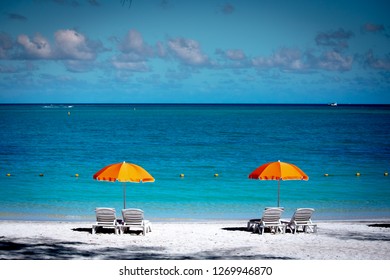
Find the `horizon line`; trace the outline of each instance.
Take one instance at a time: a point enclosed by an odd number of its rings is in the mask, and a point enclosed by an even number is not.
[[[125,105],[186,105],[238,105],[236,106],[244,105],[248,106],[269,105],[282,105],[311,106],[329,106],[333,103],[270,103],[247,103],[227,102],[221,103],[209,102],[132,102],[73,102],[75,103],[69,102],[24,102],[4,103],[0,102],[0,105]],[[389,106],[390,103],[337,103],[337,106]]]

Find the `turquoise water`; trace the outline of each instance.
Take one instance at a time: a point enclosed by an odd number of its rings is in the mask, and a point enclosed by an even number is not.
[[[285,209],[284,216],[289,217],[297,207],[314,207],[316,219],[343,219],[390,218],[390,176],[384,176],[384,172],[390,172],[390,106],[340,106],[336,107],[305,105],[79,105],[71,107],[60,105],[0,105],[0,128],[2,132],[0,143],[0,219],[67,220],[94,220],[94,207],[116,207],[118,214],[123,207],[123,189],[121,183],[98,182],[92,179],[92,175],[107,164],[125,161],[141,165],[155,177],[155,183],[127,184],[127,207],[143,208],[149,219],[245,219],[259,216],[263,208],[277,205],[277,181],[248,180],[249,173],[263,163],[279,160],[296,164],[310,177],[309,181],[281,181],[280,203]],[[358,171],[362,176],[355,176]]]

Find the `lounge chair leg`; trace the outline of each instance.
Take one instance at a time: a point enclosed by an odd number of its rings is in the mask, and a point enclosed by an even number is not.
[[[317,225],[310,225],[312,226],[307,226],[308,228],[308,232],[309,230],[313,233],[316,233],[317,231]]]

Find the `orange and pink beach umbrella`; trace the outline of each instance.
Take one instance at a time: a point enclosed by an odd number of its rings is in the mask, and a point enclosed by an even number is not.
[[[124,209],[126,209],[126,183],[128,182],[137,183],[154,182],[155,180],[145,169],[137,165],[130,163],[123,162],[119,163],[111,164],[103,168],[97,172],[93,175],[93,179],[101,181],[108,181],[113,182],[118,181],[123,183],[124,201]]]
[[[268,180],[278,180],[278,206],[279,208],[280,196],[280,180],[308,180],[309,178],[303,171],[294,164],[277,161],[278,162],[270,162],[262,165],[257,168],[251,173],[249,175],[249,179]]]

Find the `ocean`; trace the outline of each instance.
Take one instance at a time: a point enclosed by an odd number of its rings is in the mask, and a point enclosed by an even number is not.
[[[289,218],[297,207],[311,207],[316,210],[313,219],[327,220],[360,219],[390,219],[390,177],[385,174],[390,171],[390,105],[341,105],[334,107],[323,105],[168,104],[34,104],[4,105],[0,106],[0,219],[28,220],[93,221],[95,207],[115,207],[119,216],[123,205],[123,183],[94,181],[93,174],[108,164],[126,161],[142,166],[156,179],[154,183],[126,183],[126,207],[143,209],[149,220],[249,219],[259,217],[265,207],[277,206],[278,181],[248,180],[248,175],[261,164],[280,160],[297,165],[309,176],[309,181],[280,181],[280,204],[285,210],[283,217]]]

